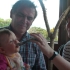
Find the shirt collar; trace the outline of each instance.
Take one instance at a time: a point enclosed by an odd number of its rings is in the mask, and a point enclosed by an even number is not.
[[[22,38],[27,38],[29,34],[28,32],[25,32],[25,35],[24,33],[20,40],[22,40]],[[12,26],[11,25],[10,23],[9,28],[10,30],[14,32],[14,30]]]

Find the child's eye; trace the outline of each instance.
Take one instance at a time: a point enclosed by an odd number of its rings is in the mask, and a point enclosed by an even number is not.
[[[10,43],[13,43],[14,41],[15,40],[10,40]]]

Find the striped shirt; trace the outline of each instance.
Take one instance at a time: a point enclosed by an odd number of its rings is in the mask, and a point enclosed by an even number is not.
[[[66,60],[70,62],[70,41],[68,41],[64,46],[63,52],[62,55]]]

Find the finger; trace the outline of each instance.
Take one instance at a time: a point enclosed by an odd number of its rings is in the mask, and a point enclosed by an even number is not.
[[[37,42],[35,41],[40,42],[42,43],[42,40],[44,39],[42,39],[40,34],[38,33],[33,33],[31,34],[36,40],[33,41]]]

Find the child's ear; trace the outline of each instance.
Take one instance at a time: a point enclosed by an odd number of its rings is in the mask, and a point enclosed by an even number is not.
[[[0,53],[5,53],[4,49],[1,47],[0,48]]]

